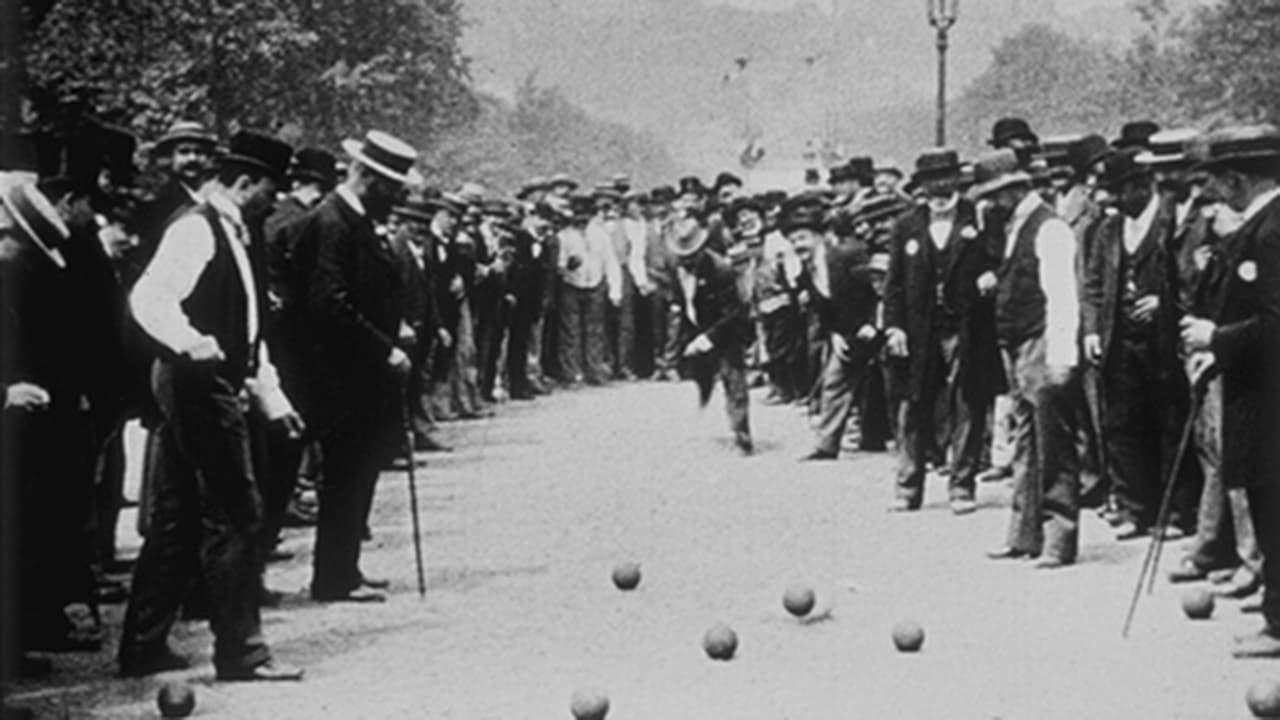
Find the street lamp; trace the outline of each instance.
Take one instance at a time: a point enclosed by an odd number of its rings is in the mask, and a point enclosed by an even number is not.
[[[928,20],[931,26],[935,28],[938,59],[937,113],[936,124],[936,145],[942,148],[946,143],[946,53],[948,46],[948,33],[958,18],[958,0],[926,0]]]

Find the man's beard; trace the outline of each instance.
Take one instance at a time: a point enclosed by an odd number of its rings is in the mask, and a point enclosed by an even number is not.
[[[395,198],[379,193],[374,193],[363,199],[367,214],[371,220],[378,222],[385,220],[389,216],[391,211],[395,204]]]

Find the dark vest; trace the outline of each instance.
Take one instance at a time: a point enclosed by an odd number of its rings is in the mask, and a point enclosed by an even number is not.
[[[999,269],[996,290],[996,321],[998,338],[1002,346],[1012,347],[1043,334],[1046,328],[1046,298],[1040,283],[1040,269],[1035,243],[1042,225],[1053,216],[1053,212],[1042,203],[1035,209],[1019,231],[1012,252]],[[1061,268],[1060,272],[1071,272],[1072,268]]]
[[[238,390],[246,377],[256,372],[257,347],[258,337],[250,341],[247,325],[248,297],[230,247],[232,240],[227,235],[215,209],[205,203],[193,210],[208,222],[214,238],[214,255],[204,268],[194,289],[182,303],[182,308],[193,328],[216,339],[226,358],[217,368],[217,373]]]

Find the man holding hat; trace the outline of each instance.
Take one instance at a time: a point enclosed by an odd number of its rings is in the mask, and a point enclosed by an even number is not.
[[[1184,316],[1181,321],[1181,340],[1198,368],[1193,383],[1199,383],[1203,374],[1219,368],[1222,382],[1222,473],[1229,483],[1245,487],[1262,557],[1262,613],[1265,627],[1256,634],[1238,638],[1232,653],[1237,657],[1280,657],[1280,473],[1280,443],[1275,442],[1275,428],[1280,427],[1280,311],[1280,130],[1270,124],[1229,128],[1209,136],[1200,168],[1210,176],[1205,190],[1242,215],[1245,223],[1226,241],[1208,284],[1215,310],[1209,317]]]
[[[923,499],[926,465],[936,451],[938,458],[950,458],[949,493],[952,512],[959,515],[975,511],[975,477],[980,464],[986,417],[993,395],[1003,389],[1001,379],[983,371],[999,366],[990,300],[978,296],[977,279],[988,267],[987,253],[977,231],[975,208],[958,191],[961,168],[958,155],[954,150],[928,150],[918,158],[912,181],[923,190],[927,200],[898,219],[890,246],[890,267],[886,285],[885,317],[888,354],[904,364],[903,400],[898,423],[900,463],[893,511],[917,511]]]
[[[1086,274],[1081,314],[1084,357],[1099,369],[1105,403],[1102,424],[1109,479],[1119,507],[1118,539],[1129,539],[1164,529],[1154,525],[1185,410],[1186,389],[1180,383],[1183,374],[1177,365],[1176,332],[1167,302],[1168,249],[1175,227],[1174,207],[1158,195],[1149,167],[1135,161],[1141,149],[1128,146],[1106,157],[1099,183],[1109,194],[1117,212],[1104,218],[1096,229],[1095,246]],[[1187,523],[1189,517],[1172,518],[1175,528]]]
[[[379,471],[395,456],[403,437],[404,385],[413,364],[405,348],[411,348],[416,335],[404,319],[404,290],[390,243],[375,232],[375,224],[386,219],[407,185],[421,185],[421,178],[413,167],[418,153],[404,142],[381,131],[369,131],[362,141],[347,139],[341,144],[350,159],[347,177],[310,215],[298,239],[299,253],[314,254],[313,270],[307,282],[307,318],[316,349],[308,355],[308,405],[303,414],[322,448],[323,472],[310,594],[319,602],[378,602],[385,598],[375,591],[388,585],[364,576],[359,569],[360,547]]]
[[[1025,559],[1043,555],[1037,567],[1054,568],[1075,563],[1078,547],[1078,473],[1074,435],[1078,386],[1074,381],[1077,352],[1078,301],[1075,275],[1060,269],[1074,267],[1076,244],[1071,229],[1032,190],[1030,177],[1011,148],[988,153],[975,163],[975,183],[968,193],[972,200],[986,199],[993,205],[987,222],[999,241],[997,270],[982,273],[977,282],[980,292],[994,298],[997,337],[1015,402],[1015,466],[1012,515],[1006,543],[988,555],[994,559]]]
[[[262,501],[254,480],[244,398],[245,394],[269,418],[299,435],[303,426],[282,391],[261,336],[265,295],[252,267],[242,207],[272,193],[285,174],[293,151],[286,143],[252,131],[234,135],[204,201],[168,227],[153,259],[132,292],[131,303],[137,322],[163,349],[153,368],[153,389],[164,420],[159,431],[159,454],[167,469],[156,486],[152,523],[137,561],[119,650],[120,671],[133,677],[187,666],[168,646],[167,637],[193,573],[201,570],[209,592],[216,675],[221,680],[298,680],[303,671],[275,663],[262,636],[258,605],[258,549]]]
[[[706,406],[717,376],[724,386],[727,411],[736,446],[743,455],[750,455],[754,449],[749,427],[749,403],[744,353],[752,335],[747,305],[739,290],[737,275],[727,261],[706,249],[709,231],[694,219],[687,218],[676,221],[668,245],[676,261],[676,296],[681,315],[680,330],[678,336],[687,375],[693,378],[698,385],[700,405]]]

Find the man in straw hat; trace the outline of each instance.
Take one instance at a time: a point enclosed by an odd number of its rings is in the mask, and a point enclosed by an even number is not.
[[[890,248],[891,264],[886,288],[885,317],[888,353],[906,364],[898,428],[900,461],[894,511],[917,511],[923,499],[926,465],[935,451],[950,460],[949,493],[951,511],[959,516],[975,511],[975,478],[980,461],[987,412],[994,394],[1003,389],[1002,378],[990,378],[987,369],[999,366],[990,300],[979,296],[975,281],[988,267],[987,252],[977,230],[974,205],[958,193],[961,166],[955,150],[928,150],[918,158],[912,182],[921,188],[927,200],[897,220]]]
[[[1207,368],[1218,367],[1222,375],[1222,472],[1227,481],[1245,487],[1262,557],[1262,613],[1265,625],[1258,633],[1238,638],[1232,653],[1237,657],[1280,657],[1280,521],[1280,444],[1274,441],[1274,430],[1280,423],[1280,331],[1280,130],[1270,124],[1229,128],[1208,137],[1200,168],[1210,176],[1205,191],[1222,199],[1229,208],[1242,214],[1245,222],[1224,245],[1210,285],[1215,310],[1207,317],[1185,316],[1181,322],[1181,339],[1187,352],[1198,354],[1197,382]]]
[[[700,404],[705,406],[718,376],[724,386],[727,412],[737,448],[744,455],[751,455],[754,449],[749,426],[749,401],[745,370],[745,349],[753,334],[746,303],[740,292],[737,275],[727,261],[706,249],[709,231],[692,217],[676,221],[668,241],[670,250],[676,261],[676,301],[682,315],[678,336],[687,373],[698,384]]]
[[[1075,563],[1078,546],[1078,471],[1074,438],[1078,384],[1074,382],[1077,353],[1078,302],[1075,275],[1060,269],[1074,267],[1076,241],[1070,228],[1032,189],[1032,181],[1012,149],[1000,149],[983,156],[975,164],[975,184],[968,193],[972,199],[988,201],[992,206],[988,216],[1000,238],[998,268],[978,277],[979,290],[994,297],[997,334],[1015,401],[1016,451],[1012,516],[1005,544],[988,555],[994,559],[1024,559],[1042,556],[1038,568],[1056,568]]]
[[[152,524],[137,561],[119,652],[120,671],[134,677],[187,666],[169,647],[167,637],[193,573],[201,571],[209,592],[215,666],[219,680],[300,680],[303,671],[275,663],[262,635],[258,604],[258,551],[262,501],[254,480],[246,415],[240,396],[247,393],[265,416],[299,435],[303,426],[280,387],[261,337],[263,309],[247,246],[250,236],[240,209],[275,190],[288,166],[293,149],[270,136],[244,131],[232,137],[205,200],[167,228],[154,258],[132,292],[131,305],[139,325],[163,348],[152,370],[153,390],[162,415],[159,452],[166,468],[156,487]]]
[[[306,320],[316,349],[307,358],[308,390],[303,414],[322,447],[323,475],[310,593],[314,601],[377,602],[386,599],[377,591],[387,584],[364,576],[359,567],[360,547],[379,471],[395,456],[402,434],[402,386],[412,366],[408,352],[416,336],[404,319],[403,284],[390,243],[375,233],[375,224],[386,219],[407,185],[421,185],[421,177],[413,168],[418,152],[401,140],[379,131],[371,131],[361,140],[343,140],[342,147],[351,160],[346,178],[311,214],[296,243],[295,260],[312,269],[306,281]]]

